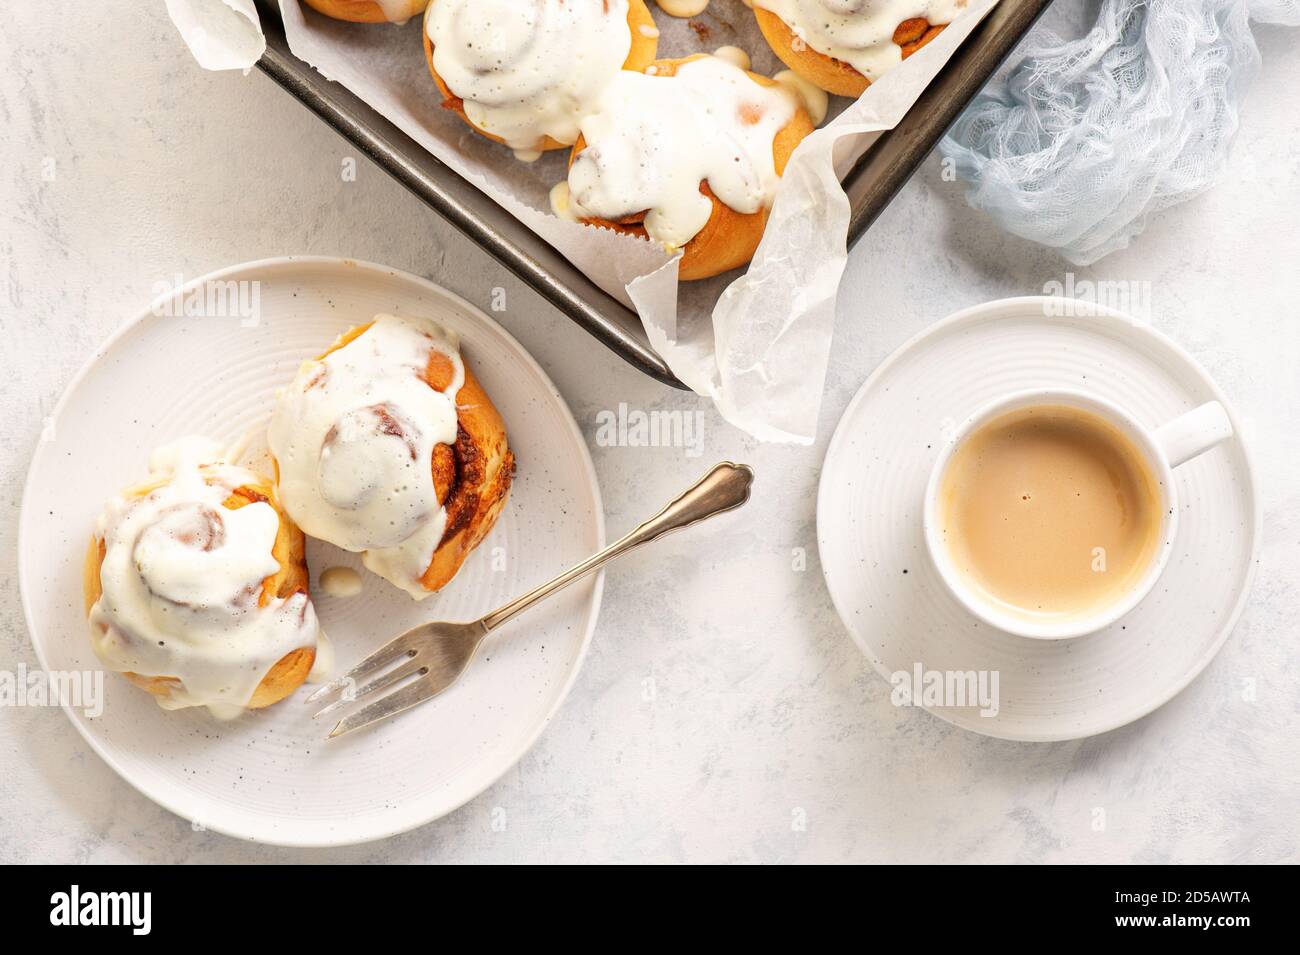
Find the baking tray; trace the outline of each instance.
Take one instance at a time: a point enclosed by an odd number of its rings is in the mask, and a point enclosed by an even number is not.
[[[685,388],[649,345],[637,314],[600,288],[538,236],[340,84],[329,81],[289,52],[277,0],[255,0],[268,45],[259,68],[572,320],[640,371],[671,386]],[[1052,0],[1002,0],[966,40],[896,128],[882,134],[842,180],[852,209],[848,237],[852,247],[931,151],[968,102],[980,90]]]

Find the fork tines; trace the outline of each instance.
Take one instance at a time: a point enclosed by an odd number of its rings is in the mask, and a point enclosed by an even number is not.
[[[345,674],[318,688],[305,699],[308,704],[323,701],[336,694],[338,698],[315,713],[313,718],[325,716],[361,699],[398,684],[414,676],[421,677],[411,684],[378,699],[338,722],[327,738],[333,738],[395,714],[419,703],[432,694],[427,677],[428,668],[420,658],[419,642],[411,632],[398,637],[378,649]],[[381,673],[362,686],[356,686],[360,680],[403,659],[405,663]]]

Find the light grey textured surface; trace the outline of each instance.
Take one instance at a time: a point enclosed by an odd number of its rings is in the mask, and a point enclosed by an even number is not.
[[[819,463],[838,415],[871,369],[905,338],[954,309],[993,297],[1040,292],[1066,268],[1050,254],[993,231],[931,160],[854,251],[844,287],[819,440],[814,448],[759,447],[720,422],[704,403],[641,378],[521,285],[361,157],[355,183],[339,174],[349,146],[263,77],[200,73],[155,4],[97,6],[75,30],[37,4],[15,5],[1,40],[0,109],[5,161],[0,167],[2,369],[0,380],[0,670],[36,665],[19,606],[14,535],[26,464],[59,392],[107,334],[150,301],[156,283],[249,259],[289,253],[345,254],[424,274],[487,308],[494,288],[504,288],[509,309],[497,317],[547,368],[587,433],[606,498],[610,533],[626,530],[722,456],[753,463],[759,475],[754,501],[742,512],[633,556],[611,571],[595,643],[568,703],[537,746],[491,790],[448,818],[386,843],[317,852],[260,847],[199,831],[140,796],[91,753],[58,709],[0,709],[0,861],[869,861],[1220,862],[1300,861],[1300,654],[1296,644],[1300,534],[1298,268],[1300,35],[1276,30],[1260,34],[1265,66],[1249,100],[1227,180],[1202,198],[1159,217],[1133,247],[1076,276],[1150,283],[1152,319],[1206,365],[1249,421],[1267,509],[1263,561],[1247,611],[1222,653],[1186,692],[1149,718],[1098,739],[1051,745],[1009,744],[966,734],[919,710],[897,708],[837,621],[817,565],[814,520]],[[597,447],[596,415],[623,402],[635,409],[702,409],[705,442],[698,458],[677,449]]]

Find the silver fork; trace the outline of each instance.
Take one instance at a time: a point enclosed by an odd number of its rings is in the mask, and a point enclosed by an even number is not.
[[[339,693],[340,698],[321,709],[315,717],[326,715],[396,685],[407,684],[340,720],[327,738],[334,738],[400,713],[438,695],[452,685],[466,669],[484,638],[516,615],[614,559],[643,544],[743,505],[748,500],[754,472],[746,465],[723,462],[714,466],[702,479],[658,513],[613,544],[532,591],[471,623],[434,622],[417,626],[384,645],[343,676],[323,686],[306,698],[309,704]],[[374,675],[366,684],[356,687],[360,680]],[[393,669],[384,671],[398,661],[403,661]]]

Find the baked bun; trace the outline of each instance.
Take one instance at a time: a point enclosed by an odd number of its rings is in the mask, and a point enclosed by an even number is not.
[[[429,0],[305,0],[308,6],[320,13],[340,20],[362,23],[380,23],[391,22],[402,23],[424,12]]]
[[[107,507],[87,550],[83,589],[94,649],[104,663],[156,697],[165,709],[207,705],[221,716],[268,706],[289,696],[309,677],[324,639],[310,601],[304,537],[280,506],[270,483],[253,472],[224,463],[211,443],[187,438],[154,454],[163,472],[123,492]]]
[[[686,281],[708,278],[745,265],[751,260],[762,238],[770,209],[770,196],[753,212],[738,211],[722,201],[708,181],[699,181],[698,190],[711,204],[712,208],[704,225],[680,247],[683,253],[679,266],[679,279]],[[805,108],[795,97],[772,79],[727,64],[730,69],[738,70],[760,87],[779,91],[790,99],[789,119],[772,135],[771,158],[777,179],[783,174],[788,160],[800,142],[813,131],[814,125]],[[583,222],[627,234],[655,239],[646,226],[648,209],[635,210],[615,218],[585,214],[571,193],[570,200],[572,211]],[[696,55],[687,58],[658,60],[647,71],[656,79],[674,77],[684,65],[703,60],[719,63],[716,57]],[[573,168],[589,145],[584,135],[575,144],[570,157],[570,189],[573,185]]]
[[[361,554],[366,567],[420,599],[444,587],[494,525],[507,499],[515,465],[502,418],[460,353],[455,338],[431,322],[381,314],[372,322],[352,328],[317,358],[304,364],[294,381],[278,395],[269,434],[280,496],[290,514],[310,535]]]
[[[469,555],[491,530],[506,503],[515,468],[514,455],[508,446],[504,421],[470,368],[465,365],[463,382],[456,396],[458,431],[454,446],[441,445],[435,456],[434,482],[438,497],[447,513],[446,527],[420,583],[429,592],[437,591],[451,581]],[[445,388],[448,382],[444,368],[440,378],[436,369],[429,379],[430,388]]]
[[[619,69],[641,71],[655,60],[659,32],[644,0],[432,0],[426,10],[423,43],[429,71],[443,98],[443,107],[451,110],[479,134],[511,148],[528,160],[545,151],[567,148],[576,140],[578,120],[598,95],[609,75]],[[515,59],[505,64],[477,62],[483,48],[475,42],[487,28],[482,17],[505,2],[515,7],[520,33],[516,36]],[[463,58],[455,78],[441,76],[436,63],[444,57]],[[619,43],[628,44],[626,57],[618,61]],[[438,56],[436,43],[446,47]]]
[[[797,74],[823,90],[835,95],[857,98],[871,85],[871,79],[850,63],[813,48],[808,41],[798,38],[791,26],[775,13],[754,3],[753,11],[762,34],[778,58]],[[940,34],[946,24],[932,24],[922,16],[903,20],[893,31],[892,42],[901,52],[901,58],[906,58]]]

